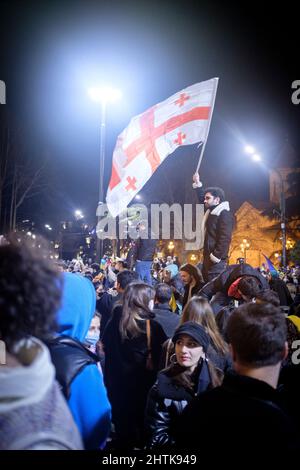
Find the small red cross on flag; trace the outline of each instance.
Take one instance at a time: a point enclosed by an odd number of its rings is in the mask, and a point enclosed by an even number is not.
[[[208,136],[218,82],[217,77],[204,82],[198,83],[180,91],[164,101],[150,108],[142,114],[132,118],[128,126],[118,137],[116,146],[113,153],[112,172],[106,199],[110,213],[114,217],[124,211],[130,202],[152,176],[158,167],[168,155],[172,154],[178,146],[194,144],[200,141],[205,142]]]
[[[174,140],[174,144],[175,143],[179,145],[182,145],[185,139],[186,139],[186,135],[187,134],[181,132],[177,133],[177,139]]]
[[[127,191],[131,190],[135,190],[137,189],[135,185],[135,184],[137,181],[135,177],[132,178],[128,176],[127,178],[128,184],[125,188]]]
[[[175,102],[175,104],[179,106],[180,107],[181,107],[185,104],[185,100],[186,101],[191,97],[184,93],[181,93],[179,97]]]

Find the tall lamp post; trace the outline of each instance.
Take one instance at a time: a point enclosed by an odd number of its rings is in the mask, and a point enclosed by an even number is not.
[[[278,169],[273,168],[277,175],[280,181],[280,226],[281,230],[282,250],[282,260],[281,260],[283,268],[286,268],[287,263],[286,256],[286,205],[284,189],[284,181],[282,176]],[[260,155],[256,153],[254,147],[247,145],[244,151],[252,156],[253,161],[259,162],[263,161]]]
[[[280,172],[276,169],[274,169],[274,170],[278,176],[280,181],[280,225],[281,229],[282,247],[282,264],[285,269],[286,267],[287,262],[286,257],[286,209],[285,200],[284,185],[284,181],[282,176]]]
[[[101,115],[100,138],[100,162],[99,185],[99,196],[98,205],[103,204],[104,200],[104,175],[105,153],[106,124],[106,114],[107,104],[114,102],[121,98],[121,94],[120,90],[107,87],[103,88],[94,88],[89,88],[88,93],[92,100],[101,104]],[[103,255],[103,239],[99,237],[97,231],[96,232],[97,237],[96,242],[96,256],[98,261],[100,261]],[[100,222],[100,217],[98,214],[98,222]]]
[[[247,249],[251,248],[250,247],[250,243],[246,240],[248,239],[243,239],[243,242],[240,244],[241,250],[244,256],[245,264],[247,261]]]

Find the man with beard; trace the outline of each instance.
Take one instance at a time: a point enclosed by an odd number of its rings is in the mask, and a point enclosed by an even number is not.
[[[233,227],[233,216],[230,210],[228,201],[225,201],[225,193],[221,188],[215,187],[210,187],[203,190],[198,172],[193,177],[193,188],[197,190],[200,202],[204,203],[206,212],[203,221],[204,239],[203,262],[202,273],[205,282],[209,282],[226,268],[229,248],[231,240]]]

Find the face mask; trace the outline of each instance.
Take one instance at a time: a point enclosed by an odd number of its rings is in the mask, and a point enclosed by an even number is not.
[[[85,342],[89,344],[90,345],[95,346],[97,342],[99,339],[99,334],[94,334],[90,335],[88,334],[85,339]]]

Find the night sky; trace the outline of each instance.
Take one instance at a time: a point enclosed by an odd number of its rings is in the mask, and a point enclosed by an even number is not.
[[[182,2],[76,1],[19,1],[0,2],[0,79],[5,81],[7,89],[5,112],[9,114],[12,123],[19,131],[24,155],[38,159],[47,155],[53,187],[44,197],[33,199],[22,208],[22,217],[46,218],[51,223],[70,218],[75,209],[80,208],[90,221],[94,220],[98,196],[100,129],[100,110],[87,96],[86,88],[102,81],[122,89],[123,101],[110,106],[107,119],[107,139],[105,169],[106,185],[110,178],[111,159],[117,136],[127,125],[131,118],[189,85],[215,77],[220,78],[212,124],[200,173],[205,184],[223,186],[234,210],[245,200],[256,202],[268,200],[268,177],[243,152],[244,143],[254,144],[269,166],[275,161],[284,144],[289,141],[300,157],[300,107],[291,103],[291,83],[299,78],[299,26],[296,12],[289,6],[266,6],[261,2],[232,7],[227,3]],[[197,163],[198,152],[195,146],[180,148],[164,162],[142,191],[146,200],[173,202],[170,187],[175,189],[175,200],[188,203],[193,196],[190,189],[191,178]]]

